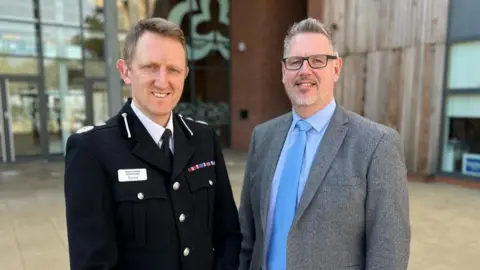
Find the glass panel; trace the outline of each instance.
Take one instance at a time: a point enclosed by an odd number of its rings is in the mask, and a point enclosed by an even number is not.
[[[460,43],[451,46],[450,51],[448,73],[448,88],[453,89],[464,88],[480,88],[480,76],[477,76],[480,69],[480,40],[475,42]]]
[[[105,62],[103,61],[86,61],[86,67],[85,65],[86,71],[86,76],[89,77],[104,77],[105,75]]]
[[[33,75],[38,73],[38,69],[37,67],[39,61],[35,58],[13,57],[0,57],[0,73],[5,74],[29,74]]]
[[[103,29],[104,18],[103,13],[103,5],[104,1],[102,0],[82,0],[83,19],[82,21],[84,25],[84,27],[95,30],[100,31],[104,30]]]
[[[19,82],[7,82],[9,106],[10,104],[11,121],[14,149],[16,156],[41,154],[40,136],[40,117],[38,95],[39,92],[37,83]]]
[[[480,105],[480,95],[464,95],[460,96],[454,96],[448,97],[444,134],[445,134],[443,159],[442,168],[444,172],[456,172],[474,176],[480,176],[480,139]]]
[[[480,27],[471,27],[480,25],[480,16],[478,16],[478,12],[480,9],[480,1],[451,0],[450,1],[450,14],[449,18],[450,28],[448,32],[449,39],[460,39],[471,38],[475,36],[480,36]]]
[[[89,31],[85,31],[84,34],[84,41],[85,57],[86,59],[99,60],[103,60],[104,58],[104,42],[105,36],[103,32]]]
[[[10,22],[6,23],[0,23],[0,53],[12,55],[30,56],[34,56],[38,55],[37,50],[37,40],[35,32],[35,28],[34,24],[24,23],[17,23]]]
[[[128,0],[128,11],[130,24],[126,29],[130,28],[132,26],[138,21],[147,17],[147,13],[146,0],[133,0],[135,1],[130,0],[129,2]],[[123,1],[117,0],[117,4],[118,3]]]
[[[75,28],[70,28],[50,26],[42,26],[42,34],[44,54],[45,57],[57,58],[82,59],[82,50],[81,43],[80,30]]]
[[[46,89],[48,113],[49,152],[52,154],[57,154],[64,153],[64,146],[69,136],[81,127],[85,125],[86,119],[86,113],[85,94],[83,84],[83,74],[81,61],[65,61],[45,60]]]
[[[137,0],[133,1],[123,0],[117,0],[116,4],[117,8],[117,26],[119,30],[127,30],[137,21],[146,17],[146,0]],[[104,0],[82,0],[84,16],[83,21],[86,28],[101,30],[104,22],[104,17],[103,13],[104,5]]]
[[[40,9],[42,23],[43,22],[69,25],[74,26],[80,26],[80,6],[78,0],[40,0]]]
[[[29,0],[14,1],[4,0],[0,0],[0,19],[17,19],[15,20],[24,19],[31,20],[35,19],[33,1]]]
[[[108,120],[108,97],[107,86],[105,82],[101,82],[95,81],[97,82],[93,82],[92,88],[93,102],[93,116],[94,124],[100,123],[105,121]]]

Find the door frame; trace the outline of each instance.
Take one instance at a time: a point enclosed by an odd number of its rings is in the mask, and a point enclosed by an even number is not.
[[[49,147],[48,142],[47,111],[45,102],[40,102],[44,99],[41,97],[44,93],[41,80],[38,76],[0,74],[0,118],[1,128],[3,131],[4,136],[0,140],[2,147],[2,156],[1,163],[14,163],[19,160],[30,159],[37,159],[48,154]],[[37,85],[37,91],[39,102],[38,113],[39,111],[40,125],[39,135],[40,145],[40,153],[32,155],[18,155],[15,150],[14,135],[13,136],[12,125],[11,108],[9,98],[9,88],[8,86],[9,82],[22,82],[33,83]]]

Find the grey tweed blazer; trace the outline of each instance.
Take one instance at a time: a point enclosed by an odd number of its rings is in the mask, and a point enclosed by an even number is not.
[[[411,239],[406,169],[401,142],[398,133],[392,129],[366,119],[337,105],[336,110],[318,149],[288,237],[287,252],[287,270],[332,269],[405,270],[408,265]],[[265,246],[266,224],[270,194],[270,188],[276,165],[292,119],[292,114],[288,113],[258,126],[254,129],[250,146],[239,211],[243,239],[240,257],[240,270],[255,269],[265,269]]]

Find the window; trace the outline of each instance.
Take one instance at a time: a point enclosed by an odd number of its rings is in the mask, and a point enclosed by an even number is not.
[[[449,57],[448,78],[448,88],[453,89],[480,88],[480,76],[478,76],[478,72],[480,69],[480,41],[476,41],[472,42],[468,42],[455,44],[450,47]]]
[[[480,25],[480,16],[478,16],[478,12],[480,9],[480,1],[472,0],[468,1],[464,0],[450,0],[450,7],[451,11],[450,18],[450,30],[448,34],[450,40],[459,40],[470,39],[474,37],[480,37],[480,27],[474,27]]]
[[[47,23],[51,23],[67,25],[72,26],[80,26],[80,6],[78,0],[40,0],[40,7],[41,21]]]
[[[38,62],[36,58],[16,57],[0,57],[0,74],[21,74],[23,75],[27,74],[32,75],[38,74],[37,62]]]
[[[480,95],[455,95],[449,97],[446,108],[446,115],[444,131],[445,136],[444,141],[444,148],[442,168],[444,172],[452,172],[461,173],[473,176],[480,176],[480,105]]]
[[[15,1],[5,0],[0,0],[0,19],[26,20],[31,21],[35,20],[34,11],[33,0],[19,0]]]
[[[71,28],[51,26],[42,26],[42,40],[44,53],[44,57],[51,58],[59,58],[78,59],[82,59],[81,34],[80,30],[76,28]]]
[[[0,53],[4,54],[13,55],[30,56],[34,56],[38,55],[37,50],[37,41],[35,28],[34,24],[26,23],[16,23],[11,22],[7,23],[0,23]]]

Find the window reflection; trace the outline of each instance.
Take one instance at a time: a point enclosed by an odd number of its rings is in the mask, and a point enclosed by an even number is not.
[[[147,12],[146,9],[146,0],[136,0],[132,1],[124,0],[116,0],[117,12],[117,28],[120,30],[127,30],[136,22],[141,19],[146,17]],[[104,21],[104,9],[104,0],[82,0],[83,5],[83,9],[84,15],[83,22],[86,28],[98,30],[102,29]]]
[[[0,73],[5,74],[19,74],[26,75],[24,74],[33,75],[38,73],[38,61],[36,58],[14,57],[0,57]]]
[[[29,0],[13,1],[7,1],[3,0],[5,1],[0,1],[0,19],[15,19],[34,20],[34,10],[33,1]]]
[[[80,26],[80,6],[78,0],[40,0],[40,7],[41,21],[44,22],[76,26]]]
[[[42,34],[44,54],[45,57],[58,58],[82,59],[81,43],[80,30],[75,28],[70,28],[50,26],[42,26]]]
[[[69,136],[85,124],[86,117],[85,94],[83,84],[83,74],[81,61],[51,60],[44,60],[46,81],[45,82],[47,98],[48,116],[49,149],[50,153],[55,154],[63,153],[66,141]]]
[[[33,56],[39,55],[37,53],[35,27],[34,24],[26,23],[16,23],[11,22],[0,24],[0,53],[12,55]]]
[[[449,97],[446,106],[446,119],[444,129],[445,138],[444,139],[444,148],[442,169],[446,172],[453,172],[467,174],[471,176],[480,176],[480,105],[480,95],[456,95]]]
[[[95,31],[85,31],[84,34],[84,42],[85,58],[89,59],[98,60],[103,60],[104,58],[104,44],[105,36],[103,32]]]

